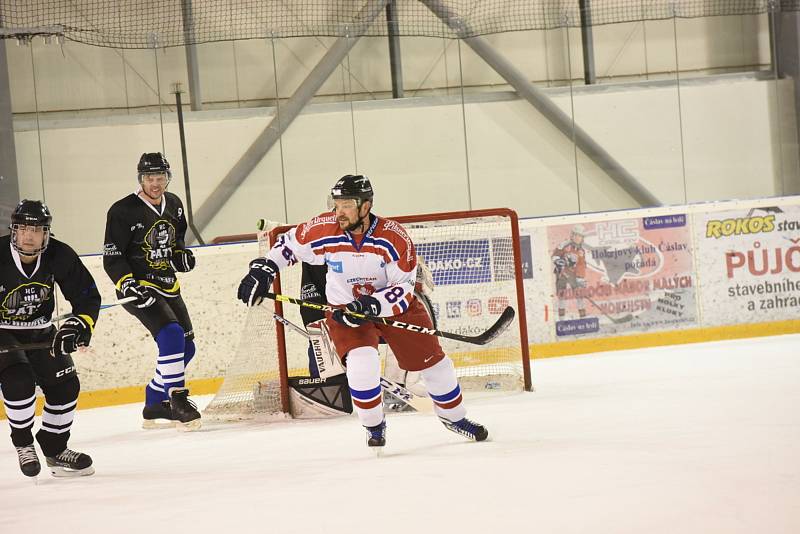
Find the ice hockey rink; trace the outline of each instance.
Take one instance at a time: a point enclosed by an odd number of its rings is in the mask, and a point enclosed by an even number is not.
[[[208,425],[194,434],[170,430],[140,430],[140,405],[78,411],[71,446],[94,456],[96,475],[78,479],[54,479],[44,470],[37,484],[21,475],[10,440],[0,446],[0,533],[104,532],[325,533],[527,532],[548,533],[798,533],[800,525],[800,334],[776,337],[657,348],[534,361],[535,392],[471,401],[470,416],[488,426],[491,441],[474,444],[446,431],[432,414],[390,415],[385,454],[379,459],[365,445],[364,435],[355,418],[264,424]],[[1,422],[2,434],[8,436],[7,422]]]

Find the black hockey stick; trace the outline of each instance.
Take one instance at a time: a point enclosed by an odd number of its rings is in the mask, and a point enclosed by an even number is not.
[[[360,314],[344,310],[346,314],[366,321],[424,334],[480,345],[484,345],[493,340],[505,331],[515,317],[515,310],[509,306],[502,313],[496,322],[485,331],[476,336],[466,336],[398,321],[391,319]],[[316,303],[283,295],[267,292],[265,298],[297,305],[325,312],[332,312],[340,308]]]
[[[26,351],[31,350],[48,349],[52,347],[52,342],[48,341],[49,342],[39,342],[24,344],[11,345],[3,347],[0,347],[0,354],[4,354],[12,352],[19,350]]]

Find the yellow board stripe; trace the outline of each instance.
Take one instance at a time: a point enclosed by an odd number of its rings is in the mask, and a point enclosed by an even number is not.
[[[800,320],[788,320],[777,322],[735,325],[639,334],[609,338],[598,338],[577,340],[566,342],[531,345],[531,353],[536,358],[543,358],[652,347],[758,337],[800,333]]]
[[[531,345],[530,349],[534,359],[661,346],[800,333],[800,320],[788,320],[776,322],[714,327],[622,336],[610,338],[595,338],[553,343]],[[78,408],[83,409],[144,402],[144,385],[112,389],[82,392],[79,397]],[[202,395],[215,393],[223,382],[223,378],[206,378],[188,381],[187,385],[193,395]],[[473,353],[461,353],[453,355],[453,359],[468,365],[491,362],[497,355],[496,349]],[[41,413],[42,399],[37,399],[37,414]],[[0,405],[0,419],[5,419],[4,409]],[[300,374],[301,370],[292,370],[294,374]],[[535,367],[533,373],[535,382]]]

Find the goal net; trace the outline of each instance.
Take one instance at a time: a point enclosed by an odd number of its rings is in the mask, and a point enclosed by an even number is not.
[[[430,269],[435,288],[428,294],[438,330],[469,336],[480,334],[490,327],[509,305],[517,312],[509,328],[487,345],[480,346],[439,337],[442,347],[454,362],[462,389],[468,396],[472,393],[530,390],[531,386],[517,215],[511,210],[499,209],[391,217],[403,225],[414,243],[417,254]],[[308,376],[307,340],[274,320],[273,314],[277,314],[298,325],[302,325],[298,307],[265,300],[262,305],[250,309],[233,359],[226,372],[222,386],[203,414],[214,419],[282,418],[291,412],[288,389],[288,377]],[[274,292],[303,299],[300,264],[282,270],[274,286]],[[291,227],[283,226],[257,234],[260,255],[264,254],[279,235]]]

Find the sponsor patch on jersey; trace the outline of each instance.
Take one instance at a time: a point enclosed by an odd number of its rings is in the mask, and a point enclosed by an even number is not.
[[[115,243],[106,243],[104,245],[103,256],[121,256],[122,254],[117,247]]]
[[[318,298],[322,297],[321,296],[318,289],[316,285],[312,283],[309,283],[302,286],[300,294],[300,298],[303,300],[308,300]]]

